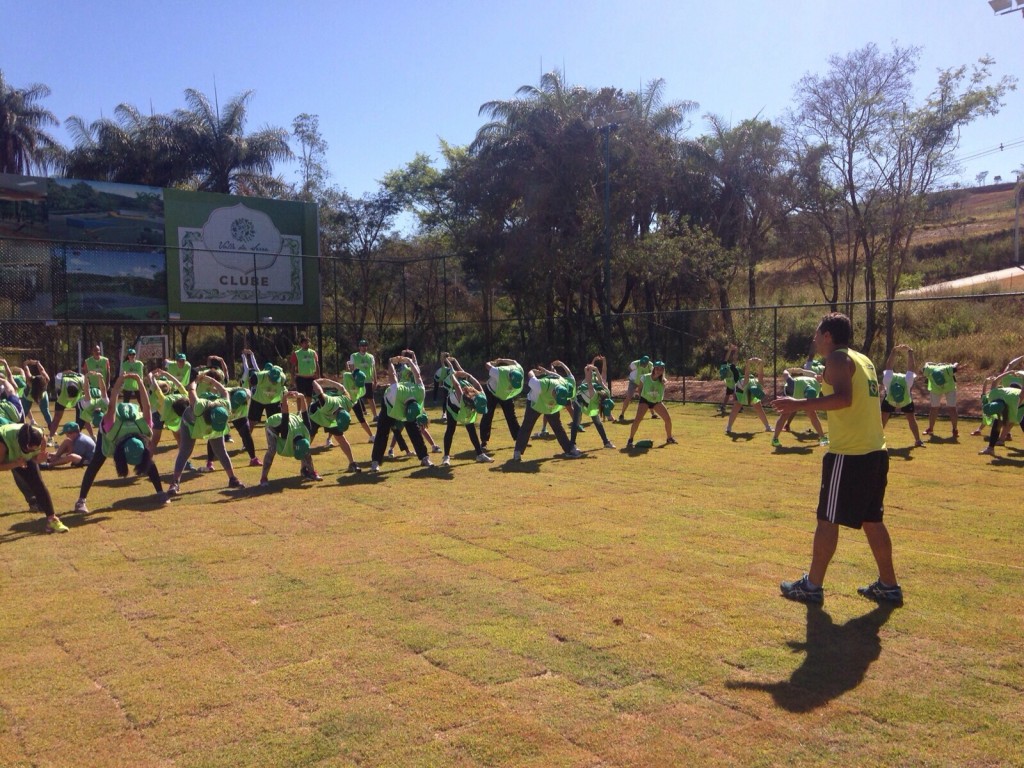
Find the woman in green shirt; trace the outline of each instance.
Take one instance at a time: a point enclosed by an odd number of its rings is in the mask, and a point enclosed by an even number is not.
[[[672,435],[672,424],[671,417],[663,403],[665,391],[665,362],[658,360],[653,363],[652,371],[639,377],[637,384],[639,404],[631,427],[630,436],[626,445],[627,450],[633,447],[633,439],[648,410],[652,411],[663,419],[666,436],[666,444],[678,443]]]

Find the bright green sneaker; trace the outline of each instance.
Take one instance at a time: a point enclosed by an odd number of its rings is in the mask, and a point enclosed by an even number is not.
[[[819,446],[825,447],[830,445],[828,436],[823,436],[819,438]]]
[[[781,447],[781,443],[779,439],[777,438],[773,438],[771,442],[771,445],[776,448],[777,448]]]
[[[52,518],[47,519],[46,530],[49,533],[64,533],[69,531],[68,527],[61,522],[60,519],[55,516]]]

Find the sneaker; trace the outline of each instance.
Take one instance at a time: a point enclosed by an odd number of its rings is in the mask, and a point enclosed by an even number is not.
[[[74,506],[74,513],[80,513],[85,514],[89,512],[87,507],[87,503],[85,498],[79,498],[76,502]]]
[[[772,427],[766,425],[764,429],[765,432],[772,432],[774,431]]]
[[[609,449],[614,449],[617,447],[610,441],[606,441],[604,444],[604,448]]]
[[[517,462],[521,461],[522,460],[521,453],[518,451],[514,451],[512,457],[512,461]]]
[[[205,466],[204,472],[208,473],[214,471],[214,466],[212,462],[208,461]]]
[[[726,436],[730,436],[733,434],[731,430],[728,428],[726,428],[724,432],[724,433]]]
[[[543,431],[539,431],[531,436],[535,439],[538,439],[546,437],[547,433]]]
[[[875,582],[867,586],[858,588],[857,592],[862,596],[880,603],[889,603],[897,605],[903,605],[903,594],[900,585],[888,586],[884,585],[880,580],[876,580]]]
[[[914,446],[917,447],[924,447],[924,445],[925,445],[923,441],[917,440],[919,441],[915,441]]]
[[[251,467],[259,467],[263,466],[263,462],[257,457],[255,457],[250,460],[249,465]]]
[[[165,505],[170,504],[171,498],[169,494],[165,492],[162,492],[156,495],[157,504]]]
[[[824,593],[822,587],[812,587],[805,573],[800,579],[793,581],[785,581],[780,584],[780,589],[783,596],[788,599],[800,602],[820,604],[823,603]]]
[[[671,436],[666,439],[666,444],[670,445],[674,445],[679,443],[678,442],[674,437]]]
[[[51,466],[49,462],[43,462],[38,464],[40,470],[47,470],[51,469]]]
[[[625,447],[627,451],[628,450],[632,449],[634,447],[633,440],[631,438],[627,440],[627,442]]]
[[[188,460],[184,466],[183,470],[191,472],[195,472],[196,470],[194,466],[191,461],[192,460]]]
[[[772,447],[779,448],[781,447],[781,441],[777,438],[773,438],[771,442]]]
[[[486,453],[488,450],[488,446],[486,442],[481,443],[481,452]]]
[[[300,471],[301,476],[307,479],[315,481],[319,481],[323,479],[321,475],[315,471],[302,468],[301,473]]]
[[[652,412],[651,417],[652,420],[658,420],[659,418],[660,417],[656,414]]]
[[[493,463],[493,458],[489,456],[485,453],[481,453],[477,455],[476,460],[479,463]]]
[[[428,457],[423,457],[420,462],[422,467],[427,468],[435,466]]]
[[[259,488],[262,489],[268,489],[270,488],[270,484],[269,480],[265,479],[261,479],[259,483]]]
[[[173,496],[178,495],[180,491],[180,487],[178,483],[172,483],[168,487],[167,491],[168,495]]]
[[[578,448],[574,447],[569,451],[568,451],[563,454],[565,458],[573,459],[582,457],[584,455]]]
[[[333,443],[332,437],[329,436],[326,441],[325,446],[325,447],[330,448],[332,448],[334,444]]]
[[[581,432],[586,431],[587,427],[583,424],[579,424],[578,427],[578,431]]]
[[[372,473],[380,473],[380,468],[379,463],[374,460],[371,464],[369,471]]]
[[[440,421],[441,424],[447,424],[447,418],[446,414],[442,414]]]
[[[388,458],[393,458],[394,456],[394,451],[393,449],[389,449],[386,455],[387,455]]]
[[[237,477],[233,477],[229,482],[228,489],[243,489],[246,487]]]
[[[440,446],[436,444],[432,447],[432,452],[435,453],[440,453],[442,450],[441,446]]]
[[[825,447],[830,445],[828,436],[823,436],[819,438],[819,446]]]
[[[955,439],[959,437],[959,434],[958,429],[954,429],[953,431],[952,429],[952,437]]]
[[[68,527],[62,523],[58,517],[55,516],[47,519],[45,531],[48,533],[65,533],[69,531]]]
[[[372,436],[370,436],[367,441],[367,442],[371,444],[375,442],[375,438]]]
[[[932,435],[933,433],[933,429],[931,428],[927,428],[923,430],[923,434],[926,435]]]
[[[37,500],[33,497],[28,500],[28,504],[29,512],[38,513],[43,511]]]
[[[451,463],[450,456],[446,454],[442,459],[442,463],[441,461],[442,466],[450,466]]]
[[[409,449],[407,449],[404,453],[405,456],[409,457],[414,455],[414,454],[413,450]]]
[[[233,438],[229,435],[228,434],[225,438],[225,443],[234,443],[234,442]]]
[[[376,424],[379,420],[379,416],[378,415],[374,415],[372,421],[372,423]]]

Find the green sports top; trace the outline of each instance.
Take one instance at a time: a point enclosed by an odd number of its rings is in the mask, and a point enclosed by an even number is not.
[[[146,443],[152,436],[152,430],[147,423],[143,420],[139,411],[133,408],[136,418],[132,420],[122,420],[119,416],[115,416],[114,421],[109,431],[101,432],[101,449],[104,456],[108,458],[113,457],[117,445],[125,439],[134,436],[142,437]]]
[[[545,377],[537,379],[540,386],[536,400],[530,400],[529,403],[534,410],[542,414],[549,415],[556,413],[562,410],[564,406],[558,404],[555,398],[555,390],[560,386],[566,386],[565,380],[561,377],[556,376],[554,377]]]
[[[639,380],[641,398],[649,402],[656,404],[662,402],[664,398],[665,386],[664,380],[655,380],[652,374],[644,374]]]
[[[396,385],[394,401],[388,404],[388,413],[395,421],[402,422],[406,422],[405,405],[409,399],[415,399],[422,407],[425,397],[425,388],[421,385],[415,383],[401,382]]]
[[[351,410],[352,404],[350,400],[342,395],[332,395],[324,393],[323,402],[315,411],[310,409],[309,414],[310,420],[321,427],[327,429],[333,428],[336,423],[338,413],[342,411],[348,412]]]
[[[21,450],[18,440],[18,434],[24,425],[17,423],[11,423],[13,424],[0,425],[0,439],[6,447],[7,451],[7,462],[16,461],[20,459],[30,460],[36,456],[42,448],[42,446],[33,451],[26,453]]]
[[[892,407],[901,408],[908,406],[912,401],[912,395],[907,384],[907,375],[893,372],[889,385],[886,391],[885,399]]]
[[[216,399],[212,400],[197,400],[193,408],[194,421],[189,425],[189,433],[193,440],[223,437],[228,433],[230,422],[230,403],[225,399]],[[221,407],[229,412],[229,419],[223,430],[215,430],[211,424],[204,417],[206,413],[216,407]]]
[[[302,419],[301,415],[289,413],[287,416],[288,420],[287,434],[283,437],[277,432],[283,421],[285,415],[279,413],[268,418],[266,422],[267,428],[273,430],[275,434],[275,443],[276,453],[288,457],[294,457],[294,440],[299,437],[304,437],[308,442],[310,434]]]
[[[297,375],[307,378],[315,376],[317,369],[317,357],[315,352],[311,349],[304,349],[300,347],[294,353],[297,363]]]
[[[166,370],[181,382],[182,386],[187,386],[191,380],[192,368],[191,364],[187,360],[182,362],[174,361],[168,361],[166,364]]]
[[[83,375],[76,373],[69,373],[65,372],[62,376],[61,386],[57,396],[57,402],[61,407],[66,409],[75,407],[82,398],[84,393],[85,379]],[[77,395],[71,395],[68,390],[71,385],[77,386]]]
[[[938,363],[940,364],[927,364],[923,367],[923,371],[926,377],[928,392],[933,393],[942,394],[952,392],[956,390],[955,367],[951,364]]]
[[[138,360],[134,361],[126,361],[121,364],[121,374],[135,373],[141,377],[144,373],[144,364]],[[122,386],[122,391],[127,391],[134,392],[139,390],[139,383],[133,379],[125,379]]]
[[[522,392],[525,380],[525,372],[520,364],[513,365],[493,366],[491,370],[496,372],[497,378],[496,383],[493,376],[489,376],[486,385],[499,400],[511,400]],[[511,372],[518,372],[520,384],[516,387],[511,384],[510,377]]]
[[[257,371],[255,374],[257,381],[256,385],[253,391],[252,399],[258,403],[265,405],[280,403],[285,391],[285,381],[282,368],[275,366],[276,369],[281,372],[281,380],[276,384],[270,379],[268,371],[264,370]]]

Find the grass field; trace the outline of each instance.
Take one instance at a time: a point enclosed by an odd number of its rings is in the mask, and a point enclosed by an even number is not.
[[[936,439],[916,450],[903,419],[892,419],[887,431],[892,457],[886,512],[907,604],[893,611],[864,600],[855,591],[877,575],[862,533],[844,530],[828,578],[823,610],[782,600],[777,582],[798,576],[808,565],[821,452],[809,434],[783,436],[784,449],[773,452],[754,415],[741,414],[731,440],[712,406],[672,407],[678,446],[662,446],[662,422],[646,421],[638,437],[655,437],[655,448],[641,454],[601,449],[593,427],[579,437],[584,460],[555,459],[555,441],[535,440],[523,463],[515,466],[501,414],[495,419],[495,464],[475,464],[466,435],[458,433],[452,470],[422,469],[414,459],[388,461],[379,476],[345,474],[340,450],[316,453],[323,483],[299,482],[296,462],[278,458],[271,492],[228,493],[223,472],[187,476],[180,498],[167,507],[151,506],[149,482],[117,480],[109,461],[90,497],[90,515],[63,514],[71,533],[44,537],[40,516],[27,513],[9,475],[0,476],[0,766],[654,766],[717,765],[998,766],[1024,764],[1022,600],[1024,522],[1020,502],[1024,441],[1018,433],[995,462],[979,456],[980,438]],[[54,470],[45,475],[60,511],[71,509],[82,471]],[[611,438],[622,447],[629,428],[612,424]],[[255,486],[259,470],[245,467],[238,474]],[[157,457],[162,471],[171,468],[170,448]],[[355,457],[368,460],[369,445],[358,444]]]

